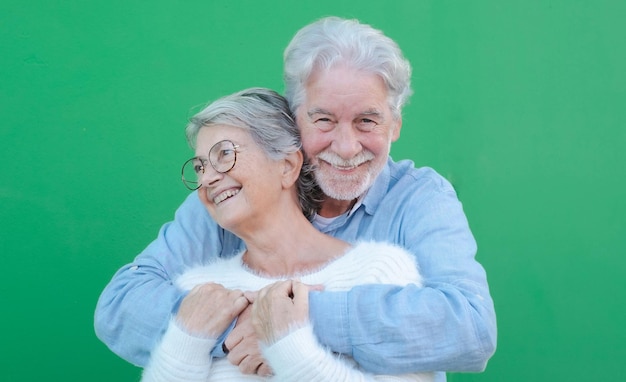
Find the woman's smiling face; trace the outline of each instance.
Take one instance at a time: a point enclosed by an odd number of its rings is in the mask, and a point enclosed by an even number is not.
[[[201,128],[197,136],[195,155],[205,163],[204,170],[199,179],[202,185],[198,191],[200,199],[216,222],[224,228],[235,233],[250,223],[254,227],[255,217],[267,215],[282,189],[282,181],[280,167],[277,162],[270,159],[253,139],[248,132],[240,128],[228,125],[212,125]],[[214,145],[225,140],[233,142],[236,146],[235,152],[236,160],[234,166],[229,171],[222,173],[216,171],[208,161],[209,152]]]

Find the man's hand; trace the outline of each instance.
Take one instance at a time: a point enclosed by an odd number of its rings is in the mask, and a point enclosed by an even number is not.
[[[224,342],[224,344],[228,352],[227,359],[234,365],[239,367],[240,371],[244,374],[257,374],[261,376],[271,376],[272,372],[269,366],[262,357],[257,336],[251,321],[251,313],[253,304],[251,304],[240,314],[235,326]],[[246,293],[246,297],[250,302],[254,301],[256,293]]]
[[[201,336],[211,338],[218,338],[228,327],[231,323],[250,303],[242,291],[226,289],[222,285],[213,283],[207,283],[195,286],[182,301],[176,317],[177,322],[184,330],[193,335]]]

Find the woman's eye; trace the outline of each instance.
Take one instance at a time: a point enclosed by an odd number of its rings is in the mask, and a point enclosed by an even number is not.
[[[234,150],[232,149],[224,149],[222,150],[221,150],[219,155],[219,159],[222,160],[225,158],[228,158],[233,156],[234,154]]]

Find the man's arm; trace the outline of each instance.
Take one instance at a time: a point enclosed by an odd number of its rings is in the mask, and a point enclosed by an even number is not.
[[[334,355],[331,351],[319,345],[308,318],[308,295],[310,288],[296,281],[277,282],[258,293],[259,297],[253,304],[253,322],[259,338],[264,345],[263,352],[271,366],[277,380],[286,381],[366,381],[384,380],[431,381],[437,379],[433,373],[388,376],[365,373],[358,369],[353,362],[346,357]],[[335,268],[334,275],[329,278],[326,287],[334,289],[345,290],[362,281],[389,283],[397,285],[420,284],[420,279],[410,254],[388,246],[389,251],[382,253],[384,243],[369,244],[357,246],[352,254],[347,254],[340,266]],[[387,261],[381,261],[383,255]]]
[[[210,257],[220,255],[223,249],[230,249],[239,245],[238,239],[218,228],[199,201],[196,193],[192,193],[178,209],[174,221],[166,224],[162,227],[156,239],[131,263],[124,266],[117,272],[101,294],[95,312],[95,330],[98,337],[115,353],[126,360],[138,366],[145,366],[152,350],[161,337],[184,295],[182,291],[173,285],[173,278],[188,266],[205,263]]]
[[[351,355],[366,370],[377,373],[400,373],[422,371],[483,371],[496,346],[496,317],[484,269],[475,259],[476,245],[461,206],[452,187],[442,179],[427,187],[421,186],[416,190],[409,184],[401,184],[407,191],[383,211],[382,205],[371,217],[365,216],[358,224],[370,228],[368,235],[377,240],[392,240],[416,256],[425,284],[424,288],[374,285],[357,286],[347,292],[310,292],[310,313],[316,334],[322,343],[330,347],[333,351]],[[387,214],[384,220],[378,219],[381,213]],[[338,231],[338,238],[347,235]]]

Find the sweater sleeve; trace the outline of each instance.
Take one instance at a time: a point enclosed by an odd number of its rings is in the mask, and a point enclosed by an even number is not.
[[[320,346],[314,334],[312,326],[309,324],[292,332],[271,346],[263,348],[263,354],[275,372],[275,380],[300,382],[304,380],[314,382],[337,381],[359,382],[374,381],[418,381],[422,382],[433,381],[433,373],[410,374],[391,376],[369,374],[357,369],[354,362],[348,358],[341,358]]]
[[[143,373],[142,382],[181,382],[208,381],[211,369],[212,359],[210,354],[211,350],[216,343],[215,339],[204,338],[192,336],[181,329],[177,324],[173,318],[162,340],[153,353],[146,368]]]

